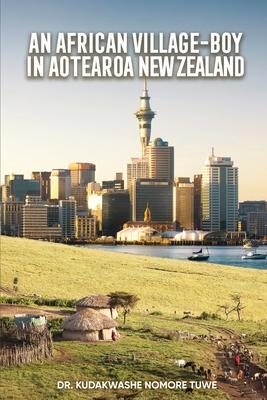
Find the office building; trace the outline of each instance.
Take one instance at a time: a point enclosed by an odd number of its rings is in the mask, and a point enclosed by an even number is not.
[[[40,195],[42,200],[44,201],[48,201],[50,198],[50,180],[51,172],[44,171],[40,172],[33,171],[32,174],[32,179],[39,181],[40,187]]]
[[[108,191],[102,195],[102,234],[106,236],[112,236],[116,237],[117,232],[123,228],[123,224],[127,222],[130,218],[130,203],[129,192],[125,190],[118,190],[116,191]]]
[[[233,167],[233,162],[230,157],[218,157],[214,155],[214,149],[211,156],[207,160],[203,171],[201,193],[202,215],[202,229],[209,231],[237,231],[238,211],[238,168]]]
[[[202,179],[202,175],[200,174],[196,175],[194,175],[194,229],[196,230],[200,230],[201,228],[201,191]]]
[[[48,208],[46,204],[42,201],[40,196],[26,196],[26,201],[22,208],[22,231],[23,237],[34,239],[40,239],[57,240],[61,239],[61,227],[58,225],[52,226],[48,226]]]
[[[97,220],[97,233],[103,232],[102,231],[102,206],[103,194],[101,190],[96,190],[98,191],[93,191],[89,193],[87,198],[88,200],[88,209],[91,216],[95,216]]]
[[[9,187],[5,189],[8,195],[13,197],[15,201],[20,201],[24,202],[27,195],[34,196],[39,196],[40,194],[40,185],[38,180],[30,179],[24,179],[24,175],[10,174],[12,175],[6,175],[5,178],[5,186]],[[3,201],[7,200],[6,197]]]
[[[95,180],[95,173],[96,167],[95,165],[91,163],[80,162],[77,162],[69,164],[70,175],[71,179],[71,185],[72,187],[77,186],[87,186],[88,183],[96,181]]]
[[[190,178],[179,178],[175,181],[174,188],[174,220],[178,229],[185,230],[194,230],[194,184],[190,182]]]
[[[247,221],[249,212],[250,213],[262,213],[267,212],[267,201],[263,200],[259,201],[244,201],[239,203],[239,222],[240,230],[245,231],[249,234],[249,230],[251,233],[252,226],[252,222],[250,223],[250,227],[248,227]],[[255,226],[257,226],[257,224],[255,221]]]
[[[124,188],[124,180],[111,180],[107,181],[102,181],[102,190],[123,190]]]
[[[64,200],[68,198],[71,194],[71,184],[70,171],[65,169],[53,169],[50,178],[50,199],[53,200]]]
[[[95,216],[91,216],[86,213],[82,214],[76,215],[75,226],[75,238],[78,240],[87,241],[93,239],[95,239],[97,235],[96,229],[97,225],[96,217]]]
[[[143,221],[144,212],[148,205],[151,212],[153,221],[160,221],[173,222],[173,183],[169,181],[161,179],[137,179],[132,181],[131,190],[131,201],[132,217],[132,221]]]
[[[71,188],[71,195],[76,201],[77,211],[87,211],[88,207],[87,200],[87,186],[75,186]]]
[[[16,201],[11,197],[7,200],[1,203],[1,234],[12,236],[22,236],[22,212],[23,202],[19,201]]]
[[[249,237],[252,238],[258,239],[262,238],[267,237],[267,211],[259,211],[253,212],[253,211],[247,213],[247,223],[246,230]]]
[[[155,138],[157,139],[152,140],[146,148],[146,155],[148,159],[149,169],[149,179],[163,179],[168,180],[173,182],[174,178],[174,147],[168,145],[168,142],[164,141],[160,138]]]
[[[121,172],[116,172],[115,179],[115,180],[122,181],[123,179],[123,173]]]
[[[133,157],[135,158],[131,158],[131,163],[127,163],[127,185],[128,191],[131,187],[131,182],[135,179],[144,179],[149,178],[149,166],[148,159],[145,157],[141,158]]]
[[[76,202],[74,198],[70,198],[67,200],[60,200],[59,203],[59,217],[60,225],[62,229],[62,238],[66,240],[71,240],[75,238],[75,234],[76,214]]]

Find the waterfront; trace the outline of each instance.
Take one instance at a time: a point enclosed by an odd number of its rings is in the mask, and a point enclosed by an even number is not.
[[[128,245],[86,245],[85,247],[98,249],[121,253],[128,253],[128,254],[158,257],[183,260],[181,259],[185,259],[192,254],[192,251],[200,250],[200,246],[162,246]],[[242,260],[242,256],[245,252],[241,246],[234,247],[224,246],[213,246],[209,248],[210,257],[208,262],[212,263],[242,267],[246,268],[267,269],[267,260]],[[267,254],[267,246],[262,246],[257,249],[257,252]]]

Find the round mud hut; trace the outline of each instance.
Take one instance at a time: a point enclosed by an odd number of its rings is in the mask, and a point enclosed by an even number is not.
[[[86,309],[92,309],[98,311],[104,315],[105,315],[111,318],[115,319],[119,316],[118,315],[116,308],[111,308],[109,303],[110,299],[110,297],[106,295],[92,295],[84,297],[76,302],[76,307],[77,311],[80,311]]]
[[[101,341],[109,341],[114,340],[114,337],[117,337],[116,326],[117,328],[117,322],[105,315],[98,311],[91,309],[87,308],[77,312],[71,316],[62,323],[63,332],[62,336],[66,339],[84,341],[94,342]]]

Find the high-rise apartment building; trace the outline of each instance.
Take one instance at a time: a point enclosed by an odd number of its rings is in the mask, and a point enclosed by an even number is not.
[[[176,224],[180,229],[189,230],[194,229],[194,184],[190,182],[190,178],[179,178],[175,181],[174,188],[174,220]]]
[[[60,200],[59,203],[59,217],[60,225],[62,229],[62,238],[66,240],[66,239],[70,239],[70,240],[75,238],[75,234],[76,212],[76,201],[74,198],[70,198],[67,200]]]
[[[63,200],[68,199],[68,198],[71,194],[71,184],[70,171],[65,169],[53,169],[50,178],[50,199],[53,200]]]
[[[218,157],[214,155],[214,150],[211,155],[207,160],[203,171],[201,192],[202,214],[202,229],[209,231],[237,231],[238,209],[238,168],[233,167],[233,162],[230,157]]]

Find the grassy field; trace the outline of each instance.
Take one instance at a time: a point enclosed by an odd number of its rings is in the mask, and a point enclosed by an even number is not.
[[[58,244],[15,238],[1,237],[1,286],[11,288],[14,277],[18,278],[19,294],[36,294],[47,297],[68,298],[77,298],[94,293],[107,293],[111,291],[120,290],[132,292],[141,298],[137,308],[139,311],[150,310],[159,310],[165,313],[182,315],[184,310],[190,310],[193,314],[197,315],[204,311],[211,312],[217,312],[217,305],[229,302],[229,296],[233,293],[241,294],[245,307],[243,317],[248,320],[260,320],[266,318],[267,292],[267,271],[223,266],[204,263],[197,264],[186,261],[117,254],[99,250],[79,248]]]
[[[18,278],[19,295],[30,295],[35,293],[44,297],[65,298],[71,299],[94,293],[106,293],[117,290],[129,291],[138,295],[141,299],[134,313],[130,314],[125,327],[120,326],[121,339],[114,343],[89,344],[62,340],[60,337],[54,341],[54,355],[53,359],[19,367],[1,368],[0,400],[21,400],[86,399],[113,400],[125,397],[126,391],[94,391],[80,390],[58,391],[55,384],[59,380],[68,380],[73,385],[76,380],[153,380],[195,380],[196,376],[193,372],[174,367],[174,359],[181,358],[194,361],[198,364],[217,372],[219,367],[215,348],[206,342],[180,341],[167,333],[181,330],[197,334],[223,334],[225,328],[234,330],[238,333],[246,333],[248,343],[263,356],[267,355],[266,337],[267,325],[266,315],[267,293],[267,275],[266,271],[220,266],[209,264],[192,264],[188,262],[111,253],[105,251],[86,249],[57,244],[13,238],[1,237],[1,287],[12,289],[14,276]],[[223,304],[229,300],[229,294],[239,292],[246,307],[244,311],[244,321],[240,322],[220,319],[206,321],[194,319],[186,320],[180,319],[186,309],[197,315],[204,311],[217,312],[217,304]],[[211,400],[225,400],[230,398],[220,390],[195,391],[190,395],[182,391],[158,390],[156,391],[140,391],[135,398],[139,400],[170,400],[174,399]],[[149,315],[154,311],[160,311],[162,315]]]
[[[196,361],[198,365],[209,367],[216,372],[217,364],[213,351],[207,343],[193,342],[181,342],[174,339],[167,339],[163,337],[167,329],[179,328],[186,330],[188,326],[169,317],[165,318],[157,316],[141,316],[135,312],[130,317],[126,327],[120,329],[121,339],[114,343],[107,343],[89,344],[59,340],[54,342],[54,359],[17,368],[1,368],[0,398],[6,400],[29,399],[34,400],[71,399],[97,399],[114,400],[126,395],[130,391],[122,391],[102,392],[93,390],[89,391],[85,390],[62,391],[56,390],[56,381],[61,380],[69,380],[73,386],[76,380],[145,380],[149,381],[170,380],[194,380],[198,378],[192,371],[174,366],[174,358],[183,358]],[[189,396],[181,390],[157,390],[155,391],[139,391],[136,399],[145,400],[179,399],[210,400],[225,400],[229,398],[220,390],[211,391],[195,391]],[[204,328],[196,327],[191,328],[191,332],[209,332]]]

